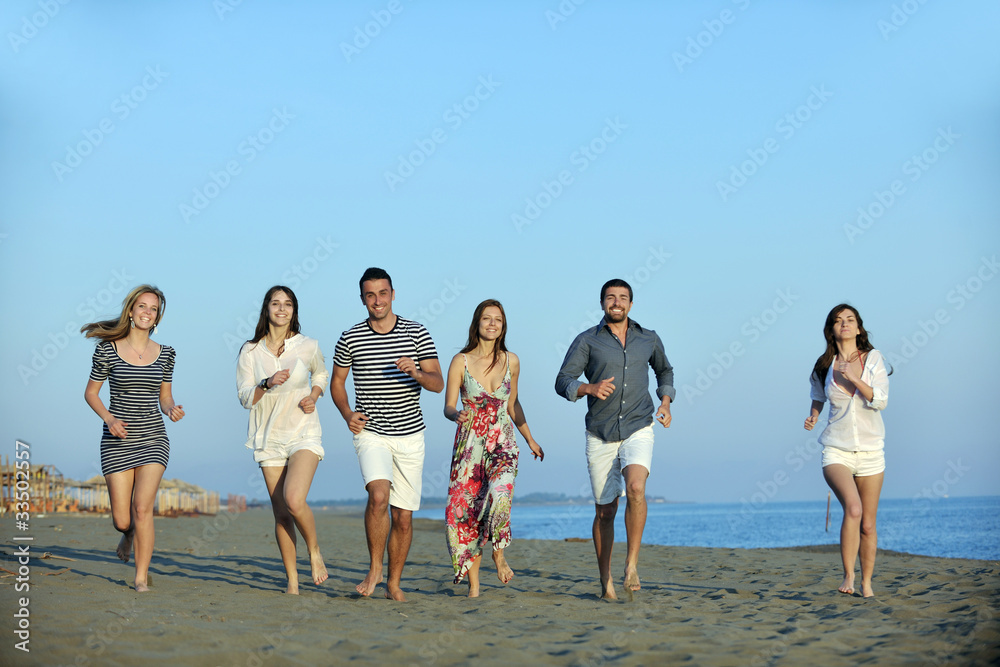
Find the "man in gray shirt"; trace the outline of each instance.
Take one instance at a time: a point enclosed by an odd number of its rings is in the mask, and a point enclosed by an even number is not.
[[[601,289],[601,303],[605,316],[598,325],[579,334],[568,350],[556,380],[556,392],[572,402],[587,395],[586,435],[588,466],[596,507],[593,534],[604,598],[616,599],[610,568],[618,499],[623,494],[627,499],[625,521],[627,536],[627,554],[624,575],[624,588],[629,596],[640,587],[637,564],[646,517],[645,487],[652,461],[654,404],[649,394],[647,365],[652,367],[657,381],[657,395],[661,401],[654,417],[666,428],[671,422],[670,404],[676,393],[673,384],[673,370],[665,354],[662,342],[653,330],[644,328],[627,316],[632,306],[632,289],[625,280],[611,279]],[[586,375],[587,383],[579,381],[580,374]]]

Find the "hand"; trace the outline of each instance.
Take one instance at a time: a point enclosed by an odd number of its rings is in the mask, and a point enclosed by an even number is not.
[[[528,444],[534,458],[540,461],[544,461],[544,451],[537,443],[533,441],[529,441]]]
[[[175,405],[167,412],[167,416],[171,419],[172,422],[177,422],[181,420],[185,415],[182,405]]]
[[[611,377],[591,386],[591,395],[601,400],[604,400],[610,396],[614,391],[616,387],[613,383],[614,377]]]
[[[110,434],[116,437],[124,439],[128,434],[126,428],[128,424],[112,416],[109,420],[105,422],[107,424]]]
[[[302,399],[301,399],[297,406],[306,414],[312,414],[315,410],[315,402],[310,394]]]
[[[289,370],[285,369],[277,372],[269,378],[269,386],[272,387],[278,386],[284,383],[289,378],[290,374]]]
[[[365,425],[369,418],[361,412],[352,412],[350,417],[347,421],[349,429],[353,434],[359,434],[364,429]]]
[[[466,409],[465,409],[458,412],[456,416],[454,421],[459,424],[461,424],[468,420],[471,416],[471,411]]]
[[[672,417],[669,404],[659,406],[655,418],[665,427],[669,427],[672,421]]]
[[[817,422],[818,420],[818,415],[811,415],[804,421],[804,427],[806,431],[811,431]]]
[[[414,377],[417,370],[416,364],[413,359],[406,357],[402,357],[396,361],[396,367],[405,374],[411,377]]]

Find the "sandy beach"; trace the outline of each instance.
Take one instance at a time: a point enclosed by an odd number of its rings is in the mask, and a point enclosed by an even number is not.
[[[360,516],[317,511],[318,531],[331,578],[319,588],[311,583],[303,545],[299,540],[301,596],[286,596],[270,510],[255,509],[242,514],[195,518],[156,518],[157,542],[151,569],[153,591],[139,596],[128,587],[134,569],[113,557],[118,537],[108,517],[63,514],[31,517],[30,591],[15,592],[15,577],[3,571],[4,627],[0,656],[3,665],[289,665],[352,664],[459,665],[463,664],[652,665],[683,663],[697,665],[928,665],[993,665],[1000,662],[1000,570],[998,562],[935,558],[879,552],[873,600],[838,594],[839,556],[829,548],[751,550],[644,546],[640,563],[643,588],[629,601],[600,601],[592,544],[585,542],[516,540],[506,554],[517,575],[507,587],[499,583],[486,556],[481,599],[466,599],[466,587],[453,585],[442,522],[417,520],[404,582],[408,603],[385,601],[383,585],[372,599],[357,597],[353,587],[366,574],[363,524]],[[22,596],[30,599],[30,654],[17,650],[14,613]],[[18,571],[13,520],[2,518],[4,569]],[[623,569],[624,547],[616,547],[614,570]]]

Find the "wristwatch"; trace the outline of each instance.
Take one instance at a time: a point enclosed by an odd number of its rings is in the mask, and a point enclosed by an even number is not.
[[[270,378],[266,377],[258,384],[258,387],[262,389],[263,391],[267,391],[269,388],[268,382]]]

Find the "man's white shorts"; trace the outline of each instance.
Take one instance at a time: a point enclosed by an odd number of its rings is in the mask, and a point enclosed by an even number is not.
[[[374,480],[389,480],[391,484],[389,504],[400,509],[416,511],[420,505],[424,456],[424,431],[406,436],[383,436],[363,429],[359,434],[354,435],[353,442],[358,458],[365,487]]]
[[[299,439],[289,443],[279,444],[268,444],[265,449],[254,451],[254,458],[260,467],[282,467],[287,466],[288,461],[296,452],[304,450],[312,452],[322,461],[325,454],[323,447],[318,439]]]
[[[885,466],[884,450],[852,452],[834,447],[827,446],[822,449],[822,466],[826,467],[832,464],[839,464],[848,468],[852,475],[857,477],[872,476],[884,472]]]
[[[586,431],[586,452],[593,493],[596,504],[609,504],[625,493],[622,470],[629,465],[641,465],[649,472],[651,466],[654,436],[652,423],[634,433],[622,441],[607,442]]]

